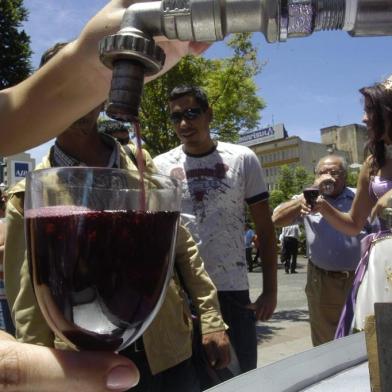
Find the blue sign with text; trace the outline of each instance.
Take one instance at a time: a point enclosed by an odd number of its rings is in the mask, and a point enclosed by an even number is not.
[[[15,162],[15,177],[26,177],[27,174],[29,170],[29,164],[24,162]]]

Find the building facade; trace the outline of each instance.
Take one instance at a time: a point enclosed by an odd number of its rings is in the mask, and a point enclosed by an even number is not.
[[[347,159],[348,163],[351,163],[350,154],[346,151],[341,150],[337,148],[332,149],[330,145],[326,144],[306,141],[297,136],[289,136],[282,123],[250,133],[246,134],[240,136],[239,144],[245,145],[251,148],[255,153],[259,159],[263,167],[268,188],[270,191],[276,189],[281,166],[285,165],[294,167],[301,166],[305,168],[309,173],[313,173],[316,165],[320,158],[332,152],[342,156]]]
[[[350,124],[343,126],[332,126],[321,129],[321,142],[329,146],[333,149],[337,149],[347,151],[349,155],[349,164],[362,164],[365,158],[364,148],[368,139],[368,132],[365,126],[358,124]]]

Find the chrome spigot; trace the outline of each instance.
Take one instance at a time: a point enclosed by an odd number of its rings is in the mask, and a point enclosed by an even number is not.
[[[163,50],[155,44],[153,38],[135,29],[123,29],[117,34],[105,37],[100,43],[100,47],[101,59],[104,64],[113,69],[111,88],[106,109],[108,116],[120,121],[131,122],[138,117],[138,112],[144,84],[144,77],[159,72],[163,65],[165,60],[165,55]]]
[[[187,41],[212,42],[224,39],[229,33],[262,32],[268,42],[284,41],[289,38],[309,36],[315,31],[328,30],[344,30],[353,36],[392,35],[392,0],[163,0],[159,1],[136,3],[130,6],[125,12],[120,31],[116,34],[104,38],[100,44],[100,56],[105,65],[113,69],[113,77],[107,112],[110,117],[125,121],[132,121],[138,114],[145,75],[153,75],[161,69],[165,60],[164,53],[155,43],[152,37],[162,35],[170,39],[176,39]]]

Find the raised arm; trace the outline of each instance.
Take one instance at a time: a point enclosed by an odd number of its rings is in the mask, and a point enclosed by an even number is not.
[[[278,206],[274,211],[272,216],[272,220],[275,226],[280,227],[289,226],[300,217],[303,204],[305,204],[305,200],[304,200],[303,196],[299,196],[299,197],[284,203]]]
[[[101,38],[118,30],[126,8],[136,1],[126,0],[112,0],[96,15],[89,21],[77,39],[62,50],[48,63],[23,82],[13,87],[0,91],[0,155],[9,155],[38,145],[56,136],[67,128],[77,119],[81,117],[105,100],[108,94],[111,77],[111,72],[100,62],[98,54],[98,43]],[[177,63],[180,58],[189,53],[200,53],[208,46],[207,44],[160,40],[159,45],[165,50],[167,58],[161,74]]]

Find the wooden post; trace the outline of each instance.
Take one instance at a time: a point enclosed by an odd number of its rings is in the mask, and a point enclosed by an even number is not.
[[[377,341],[375,319],[375,315],[368,315],[365,320],[365,333],[366,345],[368,357],[368,365],[369,371],[371,392],[380,392],[380,378],[379,363]]]
[[[379,363],[381,392],[392,392],[392,334],[391,332],[392,328],[392,303],[375,303],[374,306],[375,311],[376,327],[377,340]]]

